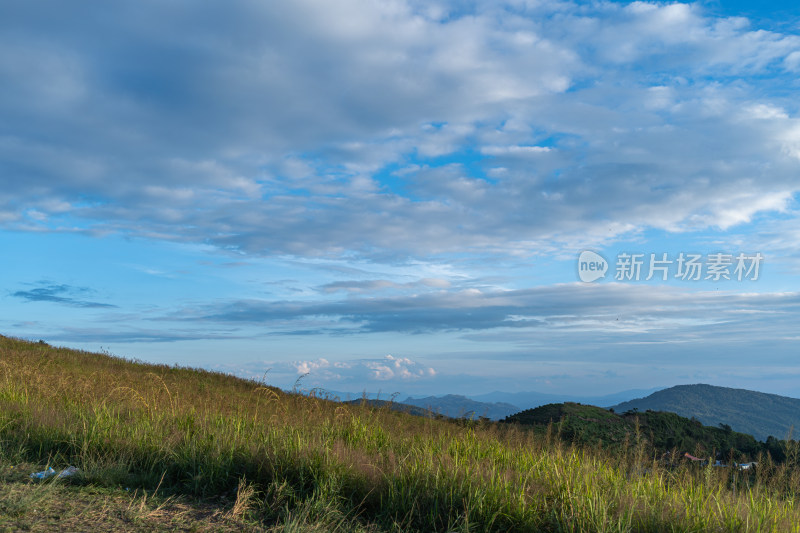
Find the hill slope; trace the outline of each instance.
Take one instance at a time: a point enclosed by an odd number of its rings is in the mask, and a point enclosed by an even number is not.
[[[791,398],[741,389],[728,388],[702,384],[696,385],[681,385],[658,391],[644,398],[621,403],[614,407],[615,411],[620,412],[637,409],[641,412],[648,410],[673,412],[688,418],[694,417],[704,424],[714,426],[726,424],[736,431],[752,435],[763,442],[771,435],[779,439],[785,439],[793,425],[795,429],[795,439],[800,428],[800,399]]]
[[[800,494],[800,475],[783,465],[756,476],[731,478],[721,469],[685,469],[665,484],[666,470],[635,455],[565,445],[511,424],[423,417],[284,392],[264,384],[200,370],[137,363],[112,357],[0,337],[0,530],[68,531],[131,530],[141,522],[144,530],[199,531],[231,529],[269,531],[350,531],[357,533],[484,531],[592,531],[656,533],[662,531],[791,531],[800,521],[800,510],[782,494]],[[28,473],[73,465],[79,470],[71,477],[33,482]],[[195,510],[181,511],[172,497],[186,498]],[[147,518],[164,517],[163,523],[154,523]],[[202,512],[211,516],[200,527]]]

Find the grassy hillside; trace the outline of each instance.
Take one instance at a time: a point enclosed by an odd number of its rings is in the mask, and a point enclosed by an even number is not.
[[[569,445],[507,424],[443,420],[283,393],[265,385],[205,371],[133,363],[104,355],[62,349],[0,337],[0,527],[12,530],[228,530],[410,532],[419,531],[800,531],[800,511],[792,501],[800,486],[795,470],[769,465],[746,478],[731,479],[729,471],[683,469],[664,471],[636,445],[613,454]],[[58,469],[72,464],[81,470],[75,477],[38,484],[26,475],[50,464]]]
[[[778,439],[786,438],[792,428],[800,429],[800,399],[791,398],[741,389],[736,389],[700,384],[676,386],[656,392],[645,398],[621,403],[613,408],[619,412],[637,409],[641,412],[648,410],[673,412],[688,418],[695,418],[704,424],[714,426],[726,424],[736,431],[752,435],[759,440],[766,441],[770,435]]]

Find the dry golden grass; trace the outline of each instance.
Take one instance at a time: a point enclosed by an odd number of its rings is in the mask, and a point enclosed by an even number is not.
[[[199,507],[186,502],[218,501],[215,511],[203,519],[220,527],[256,527],[284,531],[800,531],[800,514],[793,502],[799,485],[797,471],[772,464],[733,492],[729,472],[711,468],[666,470],[650,459],[643,447],[621,454],[565,446],[554,435],[538,436],[514,427],[482,422],[459,422],[416,417],[388,410],[349,405],[281,391],[263,384],[199,370],[139,364],[110,357],[0,337],[0,461],[6,466],[25,463],[79,466],[82,474],[68,485],[80,495],[90,490],[118,491],[131,486],[123,518],[136,528],[138,523],[194,523]],[[30,503],[15,506],[22,516],[30,517]],[[19,520],[0,507],[2,520]]]

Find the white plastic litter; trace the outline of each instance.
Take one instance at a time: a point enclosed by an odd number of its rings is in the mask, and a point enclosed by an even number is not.
[[[78,469],[73,466],[69,466],[69,467],[57,473],[57,471],[51,467],[49,467],[45,470],[40,472],[33,473],[29,476],[33,479],[38,480],[42,480],[47,479],[57,474],[57,478],[69,477],[77,473]]]
[[[69,467],[61,471],[58,475],[59,478],[72,476],[78,472],[78,468],[73,466],[69,466]]]

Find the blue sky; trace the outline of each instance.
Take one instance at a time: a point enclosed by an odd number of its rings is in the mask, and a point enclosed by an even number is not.
[[[700,382],[795,395],[800,378],[800,204],[800,10],[787,2],[760,7],[748,2],[655,3],[522,1],[424,2],[405,0],[165,2],[4,2],[0,8],[0,241],[5,254],[0,264],[0,333],[155,362],[213,368],[289,387],[303,374],[302,387],[430,394],[533,390],[584,395]],[[619,254],[668,255],[668,279],[616,279]],[[698,255],[706,270],[714,254],[730,255],[726,279],[675,277],[681,253]],[[604,279],[580,281],[578,255],[587,249],[599,254],[610,267]],[[735,279],[738,255],[760,258],[758,275]]]

